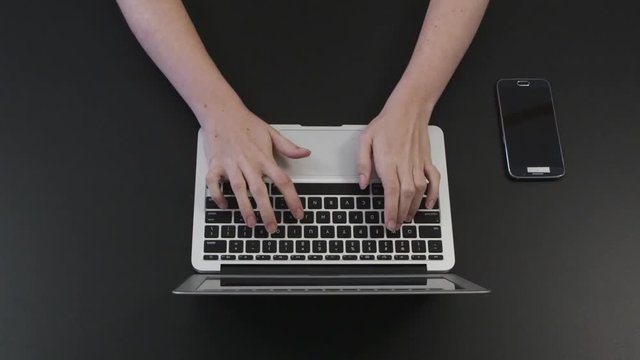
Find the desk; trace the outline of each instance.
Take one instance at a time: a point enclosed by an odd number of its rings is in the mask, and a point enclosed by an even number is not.
[[[640,359],[640,234],[639,219],[640,51],[637,34],[638,2],[493,1],[474,42],[437,107],[432,122],[445,129],[457,256],[455,272],[493,290],[487,296],[250,298],[180,297],[169,292],[192,271],[189,261],[196,122],[186,106],[140,48],[123,21],[113,1],[8,2],[0,13],[0,322],[0,359],[99,359],[128,358],[169,359],[270,359]],[[202,0],[188,4],[203,38],[230,81],[253,111],[271,122],[311,124],[365,123],[378,112],[409,58],[426,6],[418,1],[371,1],[336,5],[325,2],[262,2],[249,6],[242,1],[213,6]],[[552,82],[567,166],[567,177],[557,182],[514,182],[506,178],[493,88],[498,77],[541,76]]]

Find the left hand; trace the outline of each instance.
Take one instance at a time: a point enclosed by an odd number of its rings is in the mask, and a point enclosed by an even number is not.
[[[426,208],[433,208],[438,197],[440,174],[432,163],[430,152],[430,146],[428,132],[428,123],[431,113],[431,109],[417,109],[388,102],[382,111],[369,125],[365,131],[361,134],[358,167],[360,178],[360,187],[364,188],[369,184],[371,175],[372,159],[377,173],[383,185],[385,202],[384,214],[385,224],[389,230],[398,230],[404,221],[410,221],[417,211],[423,198],[423,194],[427,191]]]

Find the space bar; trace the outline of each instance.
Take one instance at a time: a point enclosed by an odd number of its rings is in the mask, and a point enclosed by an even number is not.
[[[299,195],[352,195],[369,194],[369,189],[361,190],[357,183],[294,183],[296,190]],[[280,193],[274,185],[272,189],[272,194],[278,194]]]

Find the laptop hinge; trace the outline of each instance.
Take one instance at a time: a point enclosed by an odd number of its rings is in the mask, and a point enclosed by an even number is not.
[[[427,274],[427,267],[423,265],[325,265],[221,265],[221,274],[230,275],[330,275],[392,275],[415,274]]]

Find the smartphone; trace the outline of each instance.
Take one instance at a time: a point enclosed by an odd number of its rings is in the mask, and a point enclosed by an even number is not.
[[[551,87],[548,81],[544,79],[534,79],[523,78],[519,79],[502,79],[497,82],[497,93],[504,147],[506,155],[507,169],[510,176],[517,179],[551,179],[563,177],[565,173],[565,167],[552,97]]]

